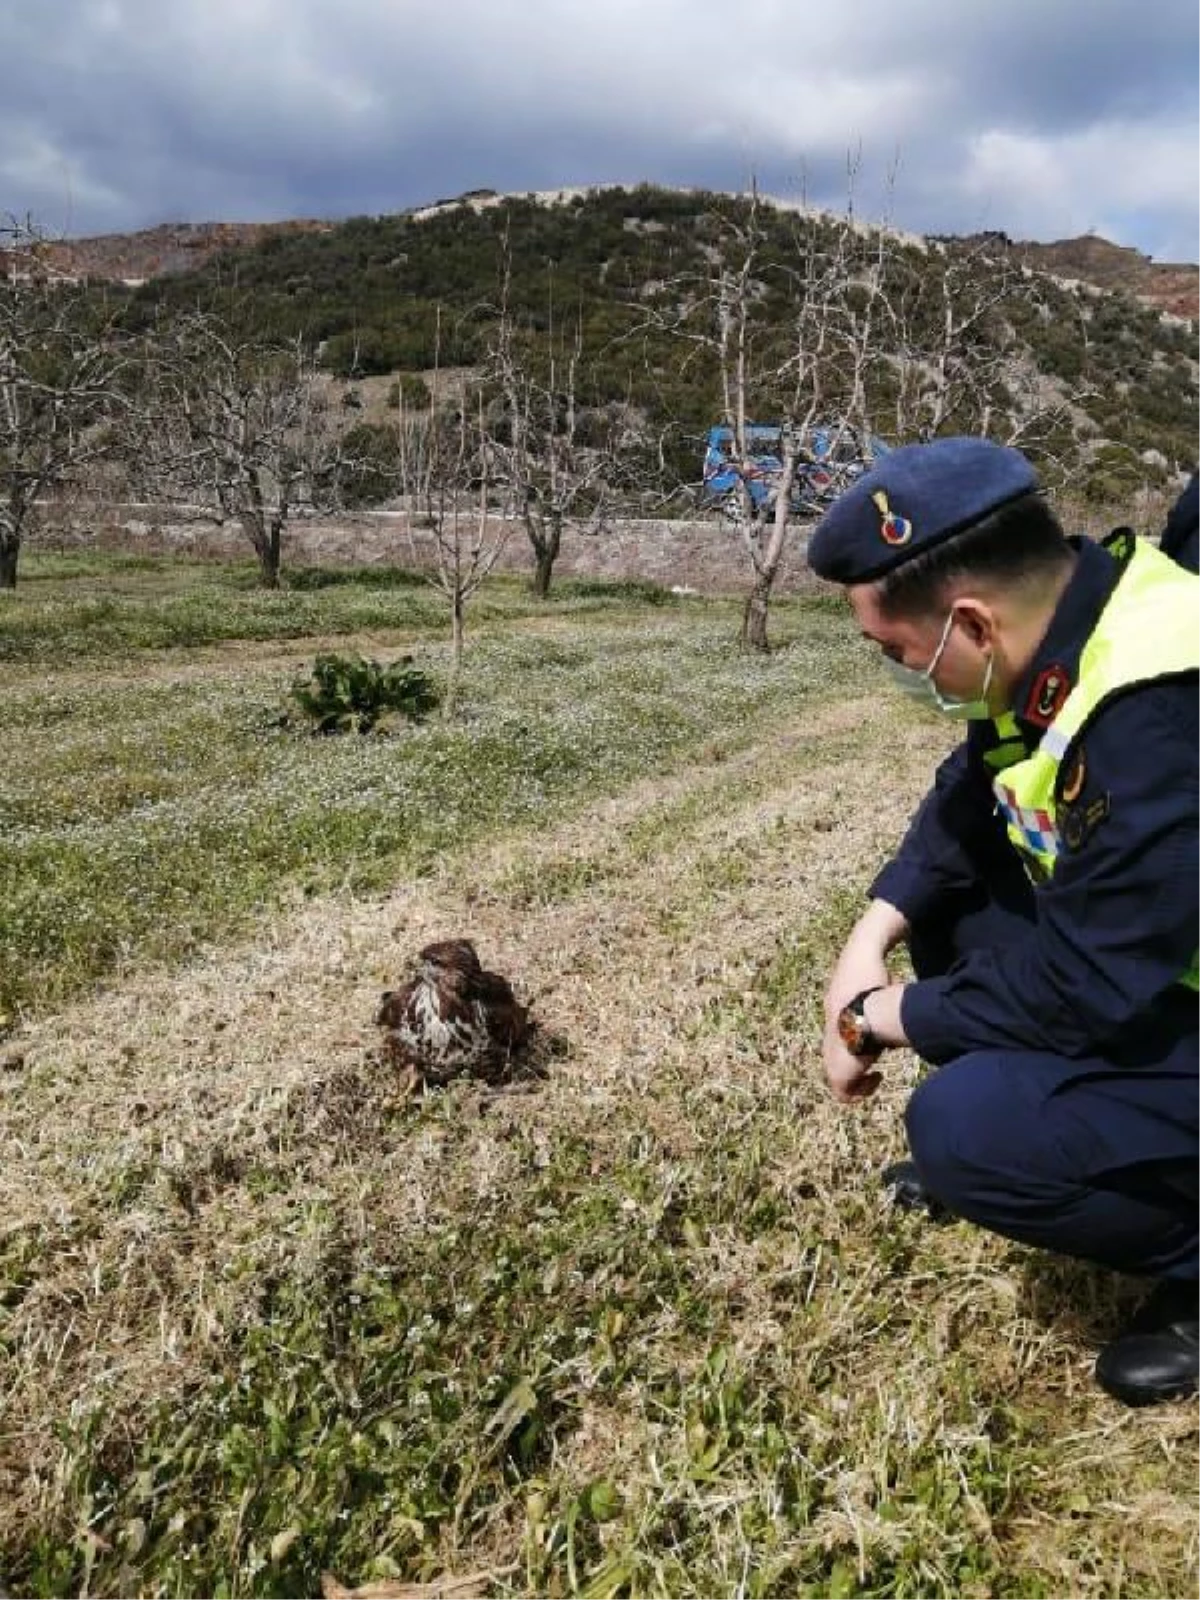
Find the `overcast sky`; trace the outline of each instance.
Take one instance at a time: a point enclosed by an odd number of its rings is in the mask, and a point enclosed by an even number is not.
[[[387,214],[481,187],[514,192],[619,181],[741,190],[753,176],[767,193],[844,208],[848,157],[858,156],[855,210],[917,232],[1005,231],[1014,238],[1050,240],[1092,231],[1166,261],[1199,259],[1198,0],[484,0],[0,0],[0,214],[30,215],[49,233],[76,237],[168,222]]]

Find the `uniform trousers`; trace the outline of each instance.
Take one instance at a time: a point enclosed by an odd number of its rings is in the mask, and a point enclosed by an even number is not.
[[[1135,1056],[1075,1058],[1012,1048],[972,1050],[933,1070],[915,1090],[905,1111],[912,1157],[926,1190],[952,1212],[1006,1237],[1126,1272],[1193,1280],[1197,1277],[1197,1044],[1193,998],[1179,992],[1181,1022]],[[956,906],[910,931],[910,953],[917,978],[944,974],[959,955],[1029,937],[1033,914],[1032,893],[1012,879],[962,897]]]

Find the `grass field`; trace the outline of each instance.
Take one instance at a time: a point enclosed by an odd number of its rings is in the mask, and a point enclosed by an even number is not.
[[[885,1206],[876,1171],[902,1151],[900,1113],[918,1064],[895,1057],[880,1095],[859,1111],[839,1110],[822,1090],[818,1044],[823,979],[872,873],[894,843],[948,737],[937,721],[905,722],[835,600],[807,597],[777,606],[769,660],[737,654],[738,607],[629,585],[567,584],[544,606],[509,579],[489,585],[470,614],[461,714],[389,738],[318,740],[279,724],[290,681],[330,645],[445,670],[442,622],[434,594],[402,571],[309,571],[279,595],[257,592],[248,566],[79,555],[27,559],[18,594],[0,598],[0,993],[0,1352],[0,1589],[9,1594],[318,1595],[323,1577],[396,1595],[1191,1595],[1197,1587],[1196,1410],[1127,1412],[1091,1384],[1093,1353],[1139,1288],[957,1226],[937,1228]],[[374,1004],[428,937],[469,934],[540,1019],[539,1075],[499,1092],[471,1082],[404,1099],[375,1054]]]

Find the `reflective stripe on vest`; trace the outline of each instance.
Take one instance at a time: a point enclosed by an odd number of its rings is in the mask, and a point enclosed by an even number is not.
[[[1057,820],[1059,776],[1063,759],[1097,711],[1113,694],[1133,686],[1200,670],[1200,629],[1196,626],[1200,579],[1139,539],[1081,655],[1077,682],[1033,754],[1004,768],[992,784],[1010,839],[1035,884],[1051,878],[1061,846]],[[1196,988],[1198,969],[1196,960],[1182,981]]]

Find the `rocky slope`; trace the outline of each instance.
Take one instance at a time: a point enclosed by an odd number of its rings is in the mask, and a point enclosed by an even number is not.
[[[48,257],[60,271],[74,277],[139,283],[166,274],[184,272],[203,265],[220,251],[253,247],[269,236],[330,231],[336,224],[306,219],[289,221],[242,223],[233,222],[165,223],[146,230],[56,241],[48,246]]]
[[[1091,234],[1049,243],[1012,240],[1002,233],[989,233],[970,237],[963,241],[1006,250],[1034,269],[1066,280],[1078,280],[1111,291],[1124,291],[1161,310],[1194,320],[1200,317],[1200,266],[1186,263],[1158,263],[1136,250]]]

